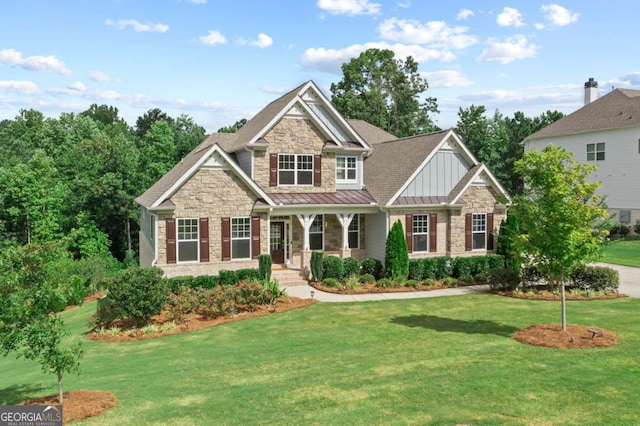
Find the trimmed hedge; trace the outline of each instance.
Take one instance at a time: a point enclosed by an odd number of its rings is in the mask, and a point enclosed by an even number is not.
[[[329,256],[323,257],[322,261],[323,269],[323,275],[324,279],[331,278],[338,280],[342,279],[344,275],[344,269],[342,259],[335,256]]]
[[[511,291],[515,290],[518,286],[520,282],[520,278],[518,274],[513,269],[503,268],[494,268],[489,271],[488,278],[488,282],[492,290],[500,290]]]
[[[357,259],[352,257],[348,257],[343,259],[343,277],[349,277],[353,275],[359,275],[361,267],[361,262]]]
[[[382,263],[378,259],[370,258],[365,258],[361,263],[361,270],[362,274],[369,274],[375,277],[375,278],[379,278],[382,270]]]
[[[601,291],[610,290],[617,290],[619,286],[619,272],[609,267],[591,266],[587,266],[573,271],[571,274],[571,287],[576,287],[585,290]]]

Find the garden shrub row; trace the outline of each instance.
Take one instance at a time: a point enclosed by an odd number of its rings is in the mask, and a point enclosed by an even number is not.
[[[587,266],[575,270],[570,274],[569,278],[565,284],[565,288],[570,289],[579,289],[585,291],[616,291],[619,287],[619,272],[609,267],[593,266]],[[533,288],[539,286],[548,286],[551,281],[534,266],[523,267],[520,274],[510,269],[500,268],[491,269],[489,273],[488,279],[491,289],[496,290],[513,291],[520,287],[523,288]]]
[[[433,257],[418,259],[411,259],[409,262],[409,279],[419,281],[426,279],[437,279],[441,280],[450,277],[458,279],[462,281],[469,282],[474,280],[479,281],[477,278],[486,278],[491,269],[504,267],[504,256],[495,254],[465,257]]]

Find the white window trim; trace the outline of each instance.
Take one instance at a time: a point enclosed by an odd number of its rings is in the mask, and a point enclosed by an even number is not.
[[[252,231],[251,227],[252,225],[251,221],[251,217],[245,216],[241,216],[237,217],[231,217],[230,248],[230,255],[232,260],[244,260],[251,259],[252,247],[252,236],[251,238]],[[233,245],[234,241],[242,241],[247,239],[249,242],[249,246],[248,257],[241,257],[233,258]],[[249,228],[248,237],[234,237],[234,221],[240,220],[238,219],[248,220]]]
[[[412,244],[413,252],[420,253],[429,252],[429,235],[430,221],[429,214],[414,214],[412,222],[412,237],[413,239]],[[427,245],[426,250],[416,250],[415,237],[417,235],[427,235]],[[416,232],[415,225],[416,217],[426,217],[427,228],[426,232]]]
[[[325,226],[324,225],[324,215],[320,214],[319,214],[315,216],[315,217],[309,228],[309,244],[310,250],[320,250],[324,251],[324,244],[325,240],[324,235]],[[320,248],[312,248],[310,247],[311,237],[312,234],[321,234],[322,236],[322,247]],[[319,232],[312,232],[312,228],[313,224],[316,220],[319,220],[321,225],[321,231]]]
[[[313,154],[302,154],[282,153],[278,153],[278,165],[277,170],[278,186],[299,186],[310,187],[314,186],[315,162]],[[280,161],[282,156],[294,156],[294,169],[280,169]],[[298,184],[298,171],[311,171],[311,184]],[[294,184],[286,184],[280,183],[280,175],[281,171],[293,172],[294,180]],[[298,159],[301,157],[311,157],[311,169],[298,169]]]
[[[487,213],[473,213],[472,216],[471,227],[472,225],[472,250],[477,251],[483,251],[487,250]],[[474,225],[476,216],[484,216],[484,230],[480,231],[474,230]],[[481,248],[475,248],[474,245],[475,240],[474,235],[477,234],[482,234],[484,237],[484,246]]]
[[[349,249],[359,249],[360,247],[360,237],[359,214],[354,214],[354,216],[351,221],[348,228],[347,232],[348,244],[350,240],[350,234],[354,233],[357,234],[357,240],[356,238],[357,243],[356,247],[351,247],[350,243],[349,245]],[[355,223],[355,229],[351,229],[352,225],[354,225]]]
[[[352,183],[358,181],[358,158],[355,156],[336,156],[336,182],[341,183]],[[341,180],[338,176],[338,171],[343,168],[345,178]],[[355,171],[353,179],[348,178],[348,172],[350,169]],[[344,167],[338,167],[338,159],[344,159]],[[353,168],[348,167],[348,160],[353,158],[354,164]]]
[[[199,262],[200,258],[200,240],[199,236],[200,232],[199,227],[199,218],[177,218],[175,224],[176,222],[176,263],[192,263]],[[180,246],[182,242],[192,242],[194,241],[196,242],[197,252],[196,250],[197,255],[195,260],[180,260]],[[180,222],[185,220],[195,221],[196,227],[196,239],[180,239]]]

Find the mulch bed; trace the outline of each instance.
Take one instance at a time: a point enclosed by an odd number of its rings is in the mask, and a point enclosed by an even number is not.
[[[96,416],[117,405],[117,399],[112,393],[105,391],[76,390],[63,393],[63,424],[79,421],[91,417]],[[58,394],[24,401],[19,405],[59,405],[58,398]]]
[[[552,301],[560,301],[562,296],[558,293],[553,293],[546,290],[542,290],[540,291],[535,291],[528,293],[523,292],[501,291],[492,291],[493,294],[520,299]],[[603,293],[599,293],[589,296],[582,294],[576,294],[567,291],[565,294],[565,300],[575,301],[578,300],[604,300],[609,299],[624,298],[628,297],[626,294],[614,293],[607,294]]]
[[[606,347],[616,345],[618,342],[617,336],[611,332],[600,328],[581,325],[566,324],[566,332],[562,330],[561,324],[534,324],[516,332],[513,337],[519,342],[536,346],[540,346],[553,348],[576,349],[581,349],[599,347]],[[588,330],[596,330],[598,334],[593,334]]]
[[[385,293],[399,293],[404,292],[427,291],[437,290],[441,289],[452,288],[445,285],[438,281],[436,285],[430,286],[420,285],[416,287],[378,287],[372,283],[362,283],[362,287],[358,289],[341,288],[329,287],[325,286],[320,282],[309,282],[309,285],[321,291],[337,294],[343,294],[347,295],[356,294]],[[454,287],[460,287],[483,284],[484,283],[474,283],[468,284],[460,282]]]
[[[275,312],[271,312],[266,305],[261,305],[257,306],[255,311],[246,312],[242,311],[235,314],[233,318],[229,315],[213,318],[208,318],[198,314],[191,314],[187,315],[188,325],[183,322],[179,322],[175,328],[161,333],[160,328],[164,323],[171,321],[171,318],[164,312],[151,318],[150,324],[155,324],[158,328],[158,332],[154,334],[144,334],[139,329],[136,337],[128,335],[134,325],[115,321],[111,326],[116,326],[122,329],[121,333],[117,335],[110,335],[106,333],[98,333],[94,330],[87,333],[87,337],[93,340],[107,342],[121,342],[150,339],[170,335],[194,331],[230,322],[238,321],[263,316],[271,315],[308,306],[316,302],[314,299],[302,299],[294,297],[286,297],[278,300]]]

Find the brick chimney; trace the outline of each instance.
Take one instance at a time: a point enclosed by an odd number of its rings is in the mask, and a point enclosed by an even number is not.
[[[584,84],[585,92],[584,101],[584,105],[587,105],[594,101],[598,98],[598,83],[593,78],[589,78],[589,80]]]

